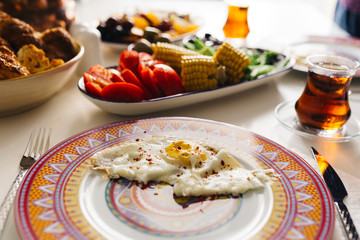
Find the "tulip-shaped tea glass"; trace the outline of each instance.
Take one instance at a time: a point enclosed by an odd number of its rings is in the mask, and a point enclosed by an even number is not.
[[[226,22],[223,27],[223,31],[226,39],[224,40],[230,43],[237,47],[240,47],[246,45],[246,38],[250,31],[248,21],[248,11],[251,0],[224,0],[228,9],[228,13]]]
[[[359,62],[355,60],[340,56],[332,55],[314,55],[307,57],[308,71],[307,82],[304,90],[300,97],[291,107],[295,109],[295,122],[293,127],[296,127],[298,131],[306,132],[317,136],[342,137],[353,134],[357,135],[359,131],[356,125],[346,131],[345,126],[351,115],[351,111],[349,103],[349,90],[351,81],[355,73],[359,67]],[[284,104],[277,106],[276,113],[280,121],[289,121],[289,119],[284,120],[284,116],[280,111],[284,111]]]

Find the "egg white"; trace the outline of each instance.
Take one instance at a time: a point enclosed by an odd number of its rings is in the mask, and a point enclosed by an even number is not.
[[[103,150],[96,153],[89,159],[94,169],[100,169],[105,171],[109,177],[114,178],[124,177],[125,179],[137,181],[146,184],[150,181],[161,181],[173,185],[174,194],[178,196],[194,196],[224,194],[231,194],[236,196],[249,190],[263,187],[265,182],[271,182],[275,170],[269,169],[265,170],[261,169],[251,170],[246,169],[233,157],[224,150],[200,143],[187,139],[180,139],[176,137],[155,136],[147,138],[132,140]]]

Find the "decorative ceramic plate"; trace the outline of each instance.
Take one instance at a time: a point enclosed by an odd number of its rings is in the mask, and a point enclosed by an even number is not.
[[[170,238],[186,240],[203,239],[330,239],[333,233],[335,216],[334,207],[330,193],[320,175],[306,162],[297,155],[272,141],[236,126],[202,119],[170,117],[132,120],[104,125],[78,134],[56,145],[37,161],[25,178],[18,193],[15,204],[15,215],[16,225],[21,239],[166,239]],[[273,168],[278,176],[276,181],[272,184],[267,183],[263,188],[246,192],[239,197],[221,196],[199,197],[175,197],[171,186],[159,183],[154,183],[144,188],[140,185],[125,179],[111,180],[104,173],[91,169],[88,159],[96,152],[127,140],[144,137],[146,135],[161,135],[184,136],[203,139],[219,144],[248,169],[261,168],[266,169]]]
[[[287,52],[295,57],[296,61],[294,68],[296,70],[307,72],[306,57],[310,55],[317,54],[326,54],[339,55],[360,61],[360,41],[359,39],[348,37],[350,38],[315,36],[308,36],[306,40],[292,45],[287,49]],[[360,77],[360,69],[355,75],[356,77]]]
[[[218,87],[218,88],[201,91],[182,93],[174,95],[136,102],[123,102],[106,100],[92,96],[86,92],[85,85],[82,77],[78,82],[78,88],[80,91],[87,99],[100,108],[108,112],[126,116],[132,116],[155,112],[166,110],[215,99],[244,91],[264,84],[279,78],[292,69],[295,63],[295,59],[283,54],[278,53],[276,57],[277,61],[274,65],[276,69],[266,74],[261,75],[252,80],[246,80],[240,83]],[[258,51],[264,51],[264,49],[256,49],[252,48],[251,50]]]

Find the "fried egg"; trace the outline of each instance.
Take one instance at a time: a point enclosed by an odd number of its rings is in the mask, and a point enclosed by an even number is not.
[[[209,195],[230,194],[237,196],[251,189],[255,189],[264,187],[264,183],[272,181],[274,174],[274,169],[260,169],[250,170],[246,169],[232,156],[227,151],[188,139],[180,139],[176,137],[155,136],[147,138],[131,140],[112,147],[107,148],[94,154],[90,159],[93,168],[105,171],[110,178],[118,178],[123,177],[129,180],[133,180],[146,184],[151,181],[159,181],[167,183],[173,186],[174,194],[178,196],[196,196]]]

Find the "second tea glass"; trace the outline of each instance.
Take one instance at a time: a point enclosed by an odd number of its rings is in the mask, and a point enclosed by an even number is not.
[[[250,0],[223,0],[226,4],[228,9],[228,13],[226,22],[223,27],[223,31],[225,36],[225,40],[237,47],[245,46],[245,40],[250,31],[248,21],[248,12]]]

